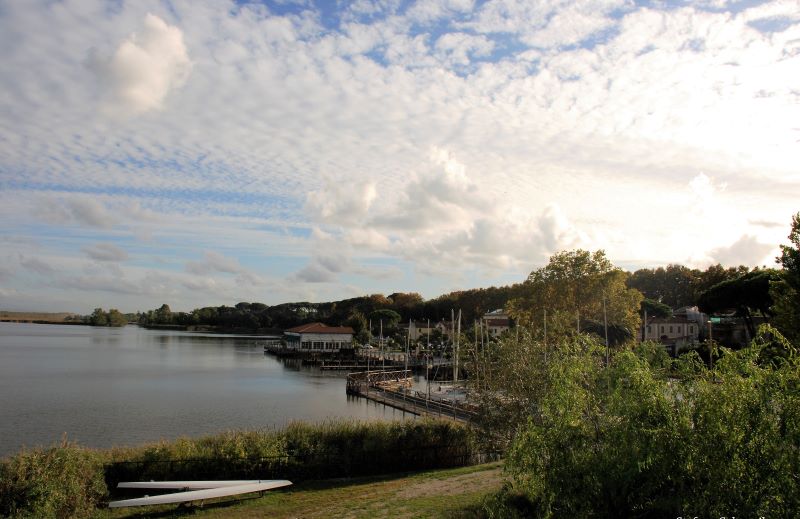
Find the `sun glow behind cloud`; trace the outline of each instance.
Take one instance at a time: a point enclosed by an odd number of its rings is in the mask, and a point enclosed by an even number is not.
[[[800,196],[800,89],[800,9],[796,1],[673,7],[659,3],[486,1],[354,2],[333,11],[328,4],[244,3],[210,0],[191,2],[19,2],[0,11],[3,70],[0,85],[0,213],[5,267],[0,273],[0,306],[90,309],[101,304],[143,309],[165,301],[178,308],[252,300],[335,299],[356,293],[417,290],[430,297],[445,290],[521,280],[553,252],[570,247],[605,248],[614,261],[628,268],[678,262],[701,266],[712,262],[769,264]]]

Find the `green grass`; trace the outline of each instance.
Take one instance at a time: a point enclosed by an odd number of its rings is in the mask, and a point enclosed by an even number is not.
[[[206,503],[201,507],[196,505],[185,507],[171,505],[99,511],[97,515],[101,519],[132,518],[160,518],[175,517],[226,518],[268,517],[281,518],[317,517],[322,518],[337,517],[373,519],[386,518],[463,518],[476,517],[476,511],[485,497],[498,491],[502,485],[501,463],[493,463],[469,467],[430,471],[407,475],[332,480],[301,483],[285,490],[268,492],[261,498],[257,495],[223,498]]]

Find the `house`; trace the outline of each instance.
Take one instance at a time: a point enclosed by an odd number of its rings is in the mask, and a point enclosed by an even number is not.
[[[490,336],[495,337],[510,329],[511,320],[509,316],[503,310],[499,309],[494,311],[486,313],[482,318],[484,326]]]
[[[412,321],[409,323],[401,323],[400,327],[408,336],[412,342],[425,337],[436,329],[435,323],[431,324],[425,321]]]
[[[283,338],[287,349],[303,352],[328,353],[336,353],[342,350],[353,348],[353,336],[354,332],[351,327],[331,327],[319,322],[314,322],[285,330]]]
[[[438,330],[441,334],[443,338],[448,338],[452,335],[454,322],[450,321],[440,321],[433,326],[433,330]]]
[[[685,306],[673,311],[673,317],[683,317],[690,321],[696,323],[699,327],[701,337],[704,337],[704,330],[706,329],[709,319],[708,315],[700,311],[697,306]]]
[[[698,343],[701,326],[698,323],[683,316],[675,316],[666,318],[649,318],[643,327],[643,340],[649,340],[659,342],[671,348],[673,354],[677,354],[679,350],[688,346]]]

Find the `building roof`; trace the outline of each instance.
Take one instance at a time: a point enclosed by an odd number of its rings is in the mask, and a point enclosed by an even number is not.
[[[354,332],[351,327],[332,327],[319,322],[315,322],[298,326],[285,330],[285,332],[300,333],[314,333],[337,334],[353,334]]]
[[[510,323],[510,319],[502,319],[495,318],[491,319],[487,319],[486,321],[486,325],[488,326],[501,327],[509,327]]]
[[[697,324],[695,321],[687,319],[686,317],[676,316],[666,318],[656,318],[658,317],[648,319],[647,323],[648,325],[655,324]]]

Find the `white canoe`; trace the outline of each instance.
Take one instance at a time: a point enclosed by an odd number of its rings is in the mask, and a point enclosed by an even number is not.
[[[269,483],[275,480],[213,480],[211,481],[160,481],[138,482],[122,482],[118,483],[117,488],[139,489],[207,489],[262,483]]]
[[[292,484],[289,480],[273,480],[260,483],[254,483],[232,486],[228,486],[199,490],[166,494],[118,501],[109,502],[109,508],[170,504],[202,500],[263,491],[288,486]]]

